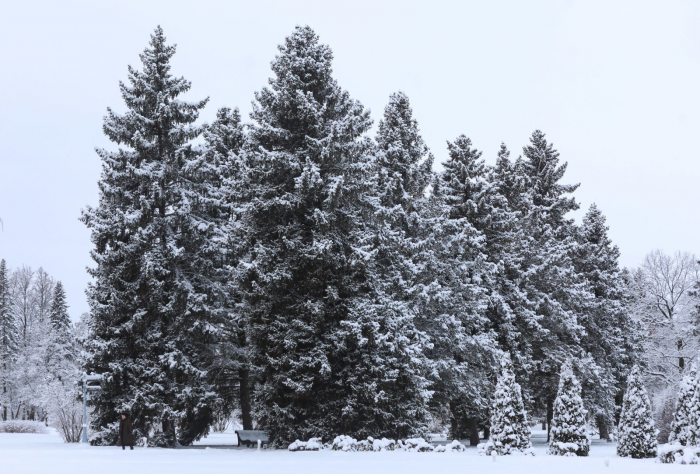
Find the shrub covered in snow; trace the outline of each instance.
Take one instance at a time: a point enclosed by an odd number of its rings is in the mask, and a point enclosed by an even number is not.
[[[297,440],[289,445],[288,450],[291,451],[318,451],[324,448],[321,438],[312,438],[305,442]]]
[[[352,437],[344,435],[340,435],[335,438],[331,445],[331,449],[338,451],[350,452],[357,451],[357,447],[358,441]]]
[[[553,414],[551,434],[552,436],[548,453],[554,455],[565,455],[588,456],[590,447],[590,441],[587,435],[586,414],[581,397],[581,386],[574,374],[572,360],[567,360],[562,367],[557,395],[553,407]]]
[[[693,401],[696,390],[697,378],[697,373],[694,364],[688,373],[683,379],[680,385],[673,421],[671,425],[668,441],[669,445],[678,444],[682,446],[691,446],[697,444],[695,437],[695,426],[700,415],[695,409]]]
[[[461,452],[466,451],[466,447],[461,443],[457,440],[453,440],[452,442],[446,445],[440,445],[435,447],[433,451],[436,452]]]
[[[372,451],[378,452],[381,451],[393,451],[402,449],[403,445],[395,440],[385,438],[379,439],[368,438],[368,441],[371,441]]]
[[[700,453],[700,447],[696,446],[686,446],[676,443],[670,443],[658,447],[659,461],[663,463],[690,464],[698,464]]]
[[[655,457],[657,453],[656,431],[654,425],[654,421],[652,417],[650,401],[643,383],[639,367],[635,366],[628,377],[627,390],[624,396],[618,431],[619,440],[617,448],[618,455],[623,457],[644,458]]]
[[[483,443],[483,450],[490,450],[484,453],[490,455],[493,449],[500,455],[506,455],[517,451],[522,452],[531,448],[530,437],[530,430],[523,404],[520,384],[516,382],[512,367],[510,356],[506,354],[501,361],[501,373],[497,383],[493,401],[491,416],[491,433],[489,443]]]
[[[411,452],[428,452],[433,451],[433,446],[422,438],[414,438],[405,440],[404,444],[405,446],[405,450]]]
[[[500,455],[501,452],[505,452],[502,445],[496,445],[491,439],[487,442],[478,444],[477,447],[479,455],[484,456]],[[532,447],[520,450],[512,449],[506,454],[513,455],[530,455],[534,456],[534,452]]]
[[[8,421],[0,422],[0,433],[37,433],[42,434],[47,433],[46,426],[40,422],[24,420],[10,420]]]

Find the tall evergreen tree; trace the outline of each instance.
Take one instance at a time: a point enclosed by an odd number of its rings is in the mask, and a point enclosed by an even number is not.
[[[486,236],[492,229],[492,217],[499,218],[494,211],[493,195],[486,179],[487,169],[479,151],[472,147],[471,140],[462,134],[452,143],[448,142],[449,158],[443,165],[445,169],[434,186],[432,201],[437,204],[442,198],[442,209],[437,208],[435,214],[443,217],[434,220],[430,228],[440,250],[436,255],[437,264],[433,264],[433,281],[441,288],[434,292],[436,301],[447,303],[437,309],[433,318],[434,324],[445,331],[438,339],[446,348],[436,364],[442,372],[436,395],[449,401],[452,437],[456,439],[468,436],[472,445],[479,444],[478,425],[488,424],[488,395],[494,389],[491,380],[496,371],[495,354],[495,334],[489,330],[485,309],[492,290],[492,274],[496,266],[488,261]],[[444,320],[447,315],[453,324]]]
[[[580,339],[584,331],[578,318],[581,306],[589,297],[584,279],[575,271],[570,252],[576,247],[574,222],[566,214],[578,208],[575,198],[568,196],[579,186],[561,184],[567,165],[559,163],[559,154],[541,131],[535,131],[530,138],[531,144],[523,148],[523,168],[527,176],[521,231],[523,237],[519,246],[520,270],[525,276],[520,285],[520,291],[527,296],[527,311],[532,311],[539,326],[529,336],[534,364],[529,376],[527,391],[541,410],[546,408],[548,421],[553,417],[553,402],[556,395],[560,364],[568,358],[582,355],[580,349]]]
[[[551,433],[552,437],[549,447],[549,453],[556,455],[567,455],[588,456],[590,447],[590,441],[587,434],[586,415],[581,397],[581,386],[573,371],[573,365],[570,358],[562,366],[557,396],[554,403]]]
[[[209,373],[220,328],[227,318],[225,279],[229,276],[221,270],[221,228],[217,223],[222,213],[206,161],[192,143],[203,130],[194,124],[207,101],[185,102],[178,97],[190,89],[190,81],[170,75],[170,62],[176,47],[167,44],[162,29],[158,26],[142,56],[143,72],[129,67],[129,84],[119,84],[128,111],[122,115],[109,109],[103,129],[109,139],[125,147],[116,152],[97,149],[103,165],[99,205],[83,211],[82,220],[91,231],[96,267],[89,270],[95,281],[87,291],[91,309],[88,371],[103,374],[103,391],[94,398],[93,443],[111,443],[114,433],[110,426],[122,411],[129,411],[142,434],[155,433],[150,442],[159,445],[188,444],[206,433],[219,399]]]
[[[530,432],[519,385],[516,381],[510,357],[507,353],[501,360],[501,372],[496,386],[491,413],[491,432],[490,441],[487,449],[493,449],[500,455],[505,455],[517,452],[523,452],[531,448]]]
[[[50,317],[52,329],[57,332],[67,332],[70,328],[70,317],[68,313],[68,306],[66,300],[66,295],[62,284],[59,280],[55,285],[50,312]]]
[[[673,421],[671,425],[668,444],[680,444],[684,446],[693,446],[697,445],[699,432],[697,430],[700,417],[700,413],[694,403],[697,399],[694,397],[698,384],[697,371],[694,364],[683,378],[679,388]]]
[[[247,251],[245,237],[241,235],[241,218],[249,201],[243,180],[245,166],[242,159],[246,136],[239,110],[224,107],[218,110],[216,120],[204,128],[205,151],[201,154],[202,168],[207,170],[201,182],[210,184],[207,194],[211,196],[211,206],[218,210],[216,224],[220,232],[218,244],[222,257],[222,267],[230,272],[223,305],[228,311],[228,316],[222,320],[221,331],[215,358],[212,382],[218,387],[222,396],[217,416],[228,419],[236,408],[240,410],[243,429],[249,430],[253,429],[250,394],[250,366],[247,356],[244,314],[238,309],[241,302],[240,292],[237,287],[236,269]]]
[[[577,273],[582,276],[592,297],[585,300],[579,312],[579,320],[585,331],[580,343],[585,353],[585,363],[580,364],[584,391],[584,403],[598,426],[601,438],[607,438],[609,430],[614,425],[615,403],[616,394],[623,392],[625,379],[639,354],[640,328],[630,315],[626,287],[625,274],[620,268],[618,263],[620,254],[618,247],[613,245],[609,236],[605,217],[594,203],[585,215],[578,231],[578,242],[573,251],[572,257]]]
[[[501,349],[510,353],[516,375],[524,385],[523,394],[527,406],[532,409],[532,386],[537,383],[529,379],[536,365],[535,356],[536,343],[546,337],[546,330],[542,327],[535,303],[529,299],[529,292],[524,291],[528,286],[528,276],[525,257],[534,238],[526,233],[526,218],[530,212],[531,202],[528,192],[530,178],[526,172],[525,162],[519,157],[514,161],[510,161],[510,151],[502,143],[495,166],[489,168],[486,178],[488,182],[487,195],[490,206],[489,216],[483,231],[486,238],[486,255],[494,270],[488,283],[489,291],[486,312],[491,328],[496,332],[498,344]]]
[[[422,415],[421,400],[430,395],[419,383],[419,367],[410,366],[421,352],[409,321],[398,311],[383,319],[385,309],[377,306],[377,287],[369,266],[373,256],[370,193],[371,176],[375,168],[372,141],[362,138],[372,125],[367,111],[340,88],[332,76],[332,53],[309,27],[298,27],[285,41],[272,65],[274,74],[269,87],[257,92],[245,161],[252,200],[243,220],[251,251],[247,261],[243,262],[242,286],[252,359],[259,372],[255,403],[259,424],[269,431],[273,443],[280,445],[299,439],[314,437],[330,438],[342,433],[357,436],[404,436],[420,426]],[[406,406],[402,397],[411,397],[421,403]]]
[[[0,383],[2,386],[0,388],[0,405],[2,409],[2,420],[5,421],[8,417],[8,408],[9,400],[7,400],[8,386],[11,382],[10,369],[15,355],[18,348],[18,342],[17,325],[11,308],[10,287],[6,262],[3,258],[0,262]]]
[[[617,448],[617,454],[624,457],[641,458],[655,457],[657,453],[656,431],[652,415],[650,402],[644,385],[639,367],[635,365],[630,374],[627,381],[627,390],[625,394],[618,428],[619,438]]]
[[[420,296],[425,293],[418,289],[424,284],[426,261],[434,257],[423,231],[427,225],[425,213],[426,190],[431,181],[433,158],[422,138],[407,95],[402,92],[391,94],[379,125],[376,140],[376,173],[374,177],[372,198],[374,257],[371,268],[376,295],[377,319],[383,321],[392,321],[415,346],[418,365],[402,362],[397,368],[403,375],[406,384],[417,388],[396,398],[395,404],[399,410],[408,410],[402,414],[397,410],[396,416],[406,419],[414,417],[400,432],[405,435],[423,430],[427,419],[426,393],[419,388],[428,386],[424,375],[429,372],[431,354],[426,354],[427,346],[420,347],[417,343],[426,337],[431,339],[430,328],[424,322],[426,316]]]

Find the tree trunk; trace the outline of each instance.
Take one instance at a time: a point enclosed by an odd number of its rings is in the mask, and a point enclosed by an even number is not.
[[[552,421],[553,417],[553,401],[550,397],[547,402],[547,415],[546,413],[547,419],[547,442],[550,442],[551,426]]]
[[[451,401],[449,402],[451,415],[450,419],[451,423],[451,428],[450,432],[452,440],[456,440],[460,438],[459,428],[459,424],[456,413],[455,403]]]
[[[248,367],[239,369],[240,385],[240,403],[242,415],[243,430],[253,430],[251,411],[249,377],[249,372]]]
[[[177,440],[175,430],[175,425],[168,416],[165,416],[162,421],[162,425],[163,433],[165,437],[165,441],[167,446],[173,448],[180,447],[180,444]]]
[[[599,435],[600,439],[609,440],[608,424],[607,421],[603,415],[598,415],[596,421],[597,427],[598,425]]]
[[[490,426],[486,425],[484,428],[484,437],[487,441],[488,440],[490,439]]]
[[[477,446],[480,440],[478,430],[477,422],[475,418],[468,418],[467,421],[467,427],[469,434],[470,442],[470,446]]]

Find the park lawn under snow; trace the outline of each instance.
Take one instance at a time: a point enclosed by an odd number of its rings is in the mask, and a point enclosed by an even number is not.
[[[75,444],[64,444],[58,434],[2,434],[0,436],[0,471],[4,474],[65,474],[86,473],[91,474],[158,473],[173,474],[227,473],[232,474],[325,474],[417,473],[424,474],[437,473],[451,474],[476,472],[480,474],[499,473],[550,474],[611,473],[639,474],[665,472],[669,470],[694,471],[694,466],[671,465],[656,463],[654,459],[637,460],[616,457],[614,444],[594,440],[588,458],[569,458],[547,455],[541,433],[536,433],[532,440],[536,456],[501,456],[494,460],[479,455],[474,447],[462,453],[372,452],[347,453],[334,451],[306,452],[291,452],[283,450],[229,449],[182,449],[136,448],[132,451],[124,451],[116,447],[92,447]],[[609,459],[609,467],[605,466],[605,459]]]

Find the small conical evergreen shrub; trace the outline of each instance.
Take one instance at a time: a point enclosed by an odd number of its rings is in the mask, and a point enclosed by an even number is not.
[[[623,401],[623,405],[618,428],[619,438],[617,449],[617,454],[624,457],[643,458],[656,457],[657,451],[656,430],[654,426],[649,398],[644,387],[639,367],[635,366],[628,377],[627,388]]]
[[[571,360],[567,360],[562,367],[558,389],[558,393],[553,405],[552,436],[548,453],[555,455],[567,455],[588,456],[590,445],[586,428],[586,411],[583,406],[580,383],[574,374]]]
[[[679,444],[685,446],[691,446],[696,444],[695,434],[695,430],[700,413],[694,408],[694,394],[696,393],[697,377],[696,367],[693,365],[688,373],[683,379],[680,385],[679,390],[678,398],[668,441],[669,444]]]
[[[501,373],[497,383],[492,406],[491,421],[491,434],[489,442],[486,446],[486,454],[496,451],[500,455],[506,455],[517,451],[523,452],[531,448],[530,433],[521,393],[521,388],[515,379],[510,356],[506,354],[501,360]]]

